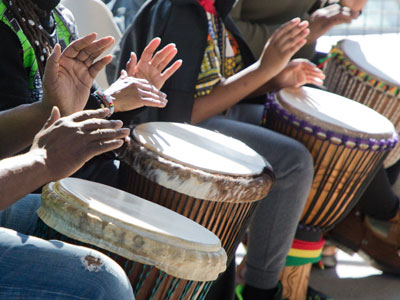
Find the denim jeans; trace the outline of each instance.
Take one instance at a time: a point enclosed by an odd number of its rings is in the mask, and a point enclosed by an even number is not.
[[[108,257],[94,250],[53,240],[48,241],[28,235],[33,233],[37,219],[36,210],[40,205],[40,195],[34,194],[27,196],[8,208],[0,212],[0,299],[103,299],[130,300],[134,299],[132,289],[126,274],[118,264]]]

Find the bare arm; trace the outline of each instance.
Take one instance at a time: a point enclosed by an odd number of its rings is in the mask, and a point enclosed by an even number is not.
[[[0,210],[5,208],[44,184],[69,176],[80,168],[83,164],[94,156],[118,148],[123,144],[123,140],[129,133],[129,129],[121,129],[122,121],[108,121],[103,119],[108,113],[107,109],[92,111],[79,112],[61,119],[59,110],[55,106],[50,117],[40,132],[36,135],[30,151],[25,154],[1,160],[0,165]]]
[[[14,154],[28,147],[32,142],[34,136],[42,127],[50,113],[53,106],[59,107],[63,115],[68,115],[83,108],[86,104],[92,83],[98,72],[112,59],[109,55],[96,62],[93,61],[106,49],[112,45],[113,41],[111,37],[95,40],[97,34],[91,34],[75,41],[68,46],[62,54],[59,46],[57,44],[47,62],[43,81],[44,95],[42,101],[32,104],[22,105],[12,109],[0,112],[0,159]]]
[[[223,81],[213,88],[212,92],[208,95],[195,99],[192,112],[191,123],[197,123],[203,121],[224,111],[258,89],[282,71],[293,54],[306,43],[305,37],[309,34],[307,22],[301,22],[299,18],[295,18],[281,26],[272,36],[265,46],[262,54],[260,58],[257,62],[245,69]]]

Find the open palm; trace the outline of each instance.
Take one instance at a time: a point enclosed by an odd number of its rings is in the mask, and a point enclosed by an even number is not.
[[[53,106],[59,106],[62,116],[68,115],[83,109],[86,104],[94,79],[100,70],[111,61],[112,56],[106,56],[96,62],[94,62],[103,52],[113,44],[114,40],[112,37],[103,38],[95,41],[97,34],[91,34],[72,42],[61,54],[61,49],[59,45],[55,47],[52,54],[47,61],[47,67],[44,75],[43,84],[44,95],[43,102],[50,107]]]
[[[324,80],[325,76],[321,70],[317,68],[314,64],[305,59],[295,59],[290,61],[286,67],[273,79],[274,84],[277,88],[294,87],[299,87],[303,85],[308,84],[322,85]]]
[[[128,76],[145,79],[158,89],[161,89],[167,79],[171,77],[179,68],[182,64],[182,60],[177,60],[169,67],[165,69],[176,55],[177,51],[175,44],[169,44],[155,54],[154,53],[161,43],[161,39],[155,37],[145,48],[138,63],[136,54],[132,52],[129,60],[127,64],[126,69]]]

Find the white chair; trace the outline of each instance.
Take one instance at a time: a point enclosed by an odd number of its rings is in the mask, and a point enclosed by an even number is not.
[[[113,19],[112,13],[106,5],[101,0],[62,0],[60,3],[70,10],[74,16],[80,37],[96,31],[99,39],[106,36],[114,36],[116,46],[118,44],[122,36],[121,32]],[[96,77],[96,81],[103,90],[109,87],[104,68]],[[102,56],[109,54],[113,50],[109,49]]]

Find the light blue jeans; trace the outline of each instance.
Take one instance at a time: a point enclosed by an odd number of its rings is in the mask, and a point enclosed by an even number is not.
[[[10,207],[0,212],[0,299],[90,299],[97,300],[101,299],[130,300],[134,299],[132,289],[126,274],[118,264],[108,257],[94,250],[57,241],[47,241],[28,235],[33,233],[37,218],[36,211],[40,204],[40,195],[28,195]]]

